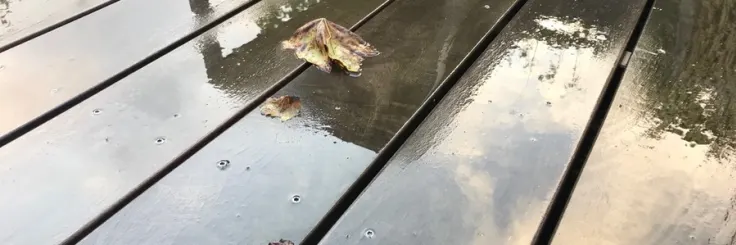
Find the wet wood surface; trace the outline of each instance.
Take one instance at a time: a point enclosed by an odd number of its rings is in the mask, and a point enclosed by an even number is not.
[[[366,59],[361,77],[346,76],[337,66],[330,75],[311,67],[275,94],[298,96],[301,100],[301,115],[287,121],[266,117],[255,111],[249,114],[139,197],[87,237],[81,244],[180,243],[213,244],[266,244],[283,238],[299,243],[327,212],[347,188],[376,156],[378,152],[426,98],[515,1],[497,1],[495,5],[486,7],[484,1],[405,0],[394,2],[357,30],[358,34],[382,53],[378,56]],[[248,83],[220,83],[223,93],[233,99],[246,98],[241,91],[250,91],[253,85]],[[278,53],[293,60],[293,53]],[[214,112],[201,112],[197,117]]]
[[[179,0],[124,0],[82,18],[4,52],[0,53],[0,119],[0,136],[4,135],[78,95],[99,84],[200,27],[211,22],[228,11],[251,0],[223,0],[211,7],[207,0],[193,0],[188,2]]]
[[[352,2],[328,0],[284,0],[261,2],[198,38],[184,45],[52,120],[0,149],[0,200],[0,236],[0,244],[48,244],[60,241],[112,204],[193,144],[267,88],[302,63],[291,54],[279,52],[279,42],[291,35],[298,26],[311,19],[325,17],[348,26],[358,21],[385,1],[381,0],[362,1],[359,5]],[[202,6],[190,6],[205,19],[207,11],[198,11]],[[30,233],[24,231],[33,228],[36,232]]]
[[[637,22],[646,1],[635,0],[602,1],[588,0],[568,1],[564,0],[546,1],[529,1],[484,53],[416,130],[328,234],[321,244],[530,244],[565,168],[578,143],[598,98]]]
[[[78,14],[91,10],[99,6],[103,7],[111,3],[117,2],[117,0],[64,0],[42,1],[16,0],[0,0],[0,49],[27,36],[63,21]]]
[[[335,0],[119,0],[0,0],[0,244],[56,244],[69,237],[191,148],[211,136],[217,127],[261,102],[262,96],[295,96],[302,107],[297,117],[285,121],[260,115],[257,107],[89,234],[80,244],[265,244],[287,238],[299,244],[401,128],[491,27],[504,27],[501,33],[411,136],[321,242],[325,244],[529,244],[573,155],[598,101],[644,8],[645,0],[529,0],[508,24],[496,22],[518,0],[371,0],[357,1]],[[736,71],[736,5],[733,1],[657,0],[593,150],[554,238],[554,244],[733,244],[736,240],[736,182],[734,178]],[[382,53],[365,60],[361,77],[348,76],[335,64],[329,74],[310,67],[279,46],[302,24],[322,17],[348,28],[378,9],[378,13],[355,31]],[[52,113],[46,122],[9,143],[2,137],[79,95],[111,81],[115,83],[61,113]],[[182,42],[148,64],[147,58],[195,31],[210,29],[188,42]],[[16,45],[12,43],[55,24],[59,26]],[[60,22],[98,6],[102,8],[67,23]],[[129,72],[125,70],[143,60],[147,64]]]
[[[657,0],[612,106],[611,110],[578,183],[554,240],[555,244],[736,244],[736,181],[734,168],[736,140],[736,29],[736,4],[732,1],[691,1]]]

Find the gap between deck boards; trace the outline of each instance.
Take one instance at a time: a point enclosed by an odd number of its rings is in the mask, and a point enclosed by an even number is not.
[[[121,0],[108,0],[84,11],[78,13],[72,16],[66,18],[58,22],[40,29],[1,46],[0,47],[0,53],[10,49],[33,39],[56,29],[86,16],[120,1]]]
[[[61,244],[66,245],[76,244],[82,240],[88,235],[152,186],[162,179],[197,152],[203,148],[263,102],[277,91],[287,85],[289,82],[311,66],[309,63],[303,62],[303,63],[259,95],[252,101],[243,108],[215,128],[215,129],[171,161],[160,170],[145,180],[111,206],[63,241]],[[355,31],[396,0],[387,0],[348,29]],[[226,14],[227,18],[218,19],[217,24],[207,27],[209,29],[224,21],[245,9],[246,7],[238,11],[231,11],[232,15]],[[254,0],[248,7],[261,0]],[[0,146],[2,146],[2,142],[0,137]],[[170,51],[176,47],[172,47]]]
[[[96,84],[56,106],[47,111],[0,136],[0,148],[8,144],[72,108],[76,106],[95,95],[142,68],[174,50],[180,46],[190,41],[254,5],[263,0],[253,0],[241,4],[234,8],[226,12],[221,16],[202,26],[190,32],[184,36],[167,45],[128,67],[122,70],[101,82]]]
[[[567,206],[587,160],[591,152],[602,127],[627,68],[627,66],[617,65],[614,70],[603,90],[599,98],[587,125],[577,146],[574,152],[569,165],[563,173],[562,178],[553,196],[546,212],[542,219],[541,223],[536,232],[532,243],[542,245],[551,243]],[[641,36],[650,14],[656,0],[645,0],[647,1],[625,47],[619,55],[618,64],[621,64],[621,59],[628,59],[627,54],[633,53]]]
[[[351,205],[370,184],[386,165],[391,158],[437,105],[457,82],[462,76],[483,53],[486,49],[516,15],[529,0],[517,0],[489,30],[484,35],[442,83],[428,97],[425,101],[412,115],[409,119],[394,135],[391,139],[378,153],[376,157],[356,180],[341,197],[325,216],[305,238],[301,244],[306,245],[318,244],[348,209]]]

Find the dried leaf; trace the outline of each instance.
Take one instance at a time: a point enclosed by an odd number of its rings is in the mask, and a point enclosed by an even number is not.
[[[343,67],[348,73],[359,74],[361,70],[362,61],[367,57],[373,57],[379,55],[378,51],[359,36],[348,29],[323,18],[320,18],[309,22],[297,29],[290,39],[282,42],[282,48],[289,50],[294,50],[297,57],[315,65],[319,69],[325,72],[331,72],[331,67],[330,62],[332,61]]]
[[[273,117],[279,117],[281,121],[285,121],[290,119],[298,115],[300,111],[301,107],[300,98],[293,96],[283,96],[275,98],[268,98],[265,102],[261,109],[261,114],[266,116]]]
[[[291,241],[283,239],[281,239],[277,242],[269,242],[268,245],[293,245],[295,244]]]

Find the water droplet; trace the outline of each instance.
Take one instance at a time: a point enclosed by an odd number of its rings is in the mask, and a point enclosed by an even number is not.
[[[241,217],[241,214],[240,213],[236,213],[235,217],[236,216],[237,217]]]
[[[547,101],[546,104],[547,106],[551,106],[553,104],[549,101]]]
[[[176,118],[180,117],[180,114],[174,114],[173,117]]]
[[[691,240],[695,240],[696,238],[694,235],[690,235],[689,237]]]
[[[360,72],[353,72],[345,70],[345,73],[352,77],[359,77],[363,74],[359,71]]]
[[[293,195],[291,199],[292,203],[299,203],[301,202],[301,198],[300,195]]]
[[[335,107],[335,110],[340,110],[342,108],[338,107]]]
[[[95,109],[92,111],[93,115],[98,115],[102,113],[102,110],[100,109]]]
[[[373,238],[375,236],[375,232],[371,229],[367,229],[364,233],[365,237],[369,238]]]
[[[166,142],[166,139],[163,137],[159,137],[155,139],[155,143],[158,145],[160,145]]]
[[[216,165],[217,165],[217,166],[220,170],[224,170],[228,168],[230,164],[230,161],[228,160],[221,160],[219,161],[218,161]]]
[[[490,6],[488,5],[484,5],[485,10],[486,9],[490,9]]]

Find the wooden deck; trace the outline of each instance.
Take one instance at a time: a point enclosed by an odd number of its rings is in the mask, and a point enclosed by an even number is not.
[[[478,0],[458,1],[436,0],[156,0],[57,0],[41,12],[31,9],[42,1],[0,0],[0,143],[0,244],[266,244],[286,239],[298,244],[728,244],[736,243],[736,167],[736,83],[736,4],[726,0]],[[328,75],[279,48],[298,26],[317,18],[325,18],[353,30],[382,53],[365,61],[361,77],[346,76],[336,67]],[[286,122],[260,115],[259,109],[267,98],[282,95],[299,96],[302,107],[300,115]]]

